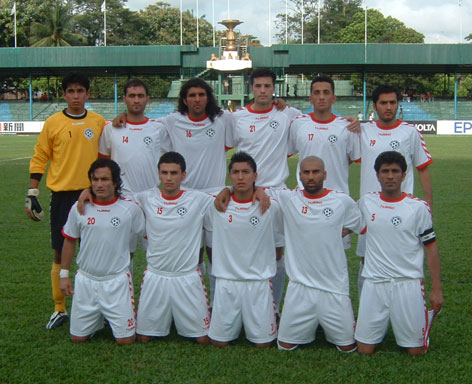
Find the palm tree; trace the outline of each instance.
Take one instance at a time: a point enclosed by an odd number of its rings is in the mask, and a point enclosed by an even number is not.
[[[31,47],[54,47],[77,45],[83,45],[86,43],[86,39],[82,35],[72,32],[72,29],[75,17],[72,12],[71,5],[69,4],[64,4],[62,0],[56,0],[51,10],[43,14],[44,20],[42,23],[36,22],[32,23],[31,28],[31,36],[29,40],[31,44]]]

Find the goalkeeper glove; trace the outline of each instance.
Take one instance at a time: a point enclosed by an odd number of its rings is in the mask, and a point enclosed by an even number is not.
[[[38,195],[39,197],[39,191],[37,188],[33,188],[28,190],[26,199],[25,200],[25,209],[28,215],[29,216],[35,221],[39,221],[44,217],[44,213],[42,208],[37,198]]]

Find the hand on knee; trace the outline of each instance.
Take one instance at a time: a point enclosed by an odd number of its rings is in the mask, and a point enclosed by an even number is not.
[[[210,340],[208,336],[201,336],[203,337],[199,337],[195,338],[195,341],[200,344],[207,344],[211,341]]]
[[[76,343],[80,343],[84,342],[88,340],[90,336],[86,336],[82,337],[71,335],[71,338],[72,342]]]
[[[369,355],[373,354],[377,345],[378,344],[366,344],[358,342],[357,341],[358,353],[361,354],[365,354]]]

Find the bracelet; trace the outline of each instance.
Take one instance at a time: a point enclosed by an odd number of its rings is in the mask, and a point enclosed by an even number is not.
[[[69,276],[69,270],[65,269],[61,269],[59,275],[60,278],[68,278]]]

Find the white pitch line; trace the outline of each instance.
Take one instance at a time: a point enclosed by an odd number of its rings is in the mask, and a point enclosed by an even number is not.
[[[27,159],[31,158],[31,156],[27,156],[29,157],[23,157],[10,159],[6,159],[0,160],[0,163],[5,162],[20,160]]]

